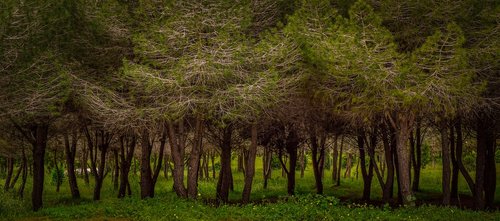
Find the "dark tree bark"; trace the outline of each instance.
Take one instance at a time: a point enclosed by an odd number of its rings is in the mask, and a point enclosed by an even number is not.
[[[177,131],[172,121],[167,123],[168,138],[171,149],[172,159],[174,166],[173,174],[174,186],[174,190],[179,197],[186,198],[187,196],[187,190],[184,184],[184,160],[185,144],[186,138],[184,130],[184,121],[185,120],[181,119],[178,124]]]
[[[414,150],[412,150],[413,175],[413,177],[412,190],[415,192],[419,191],[420,174],[422,162],[422,156],[421,158],[422,152],[422,146],[423,138],[421,130],[421,120],[417,118],[416,123],[415,136],[414,145]],[[409,137],[412,138],[413,136]]]
[[[82,157],[81,165],[83,174],[84,176],[84,180],[85,184],[89,185],[89,175],[87,167],[88,159],[89,150],[88,149],[88,145],[84,145],[84,147],[82,153],[83,154]]]
[[[337,179],[337,165],[338,153],[338,143],[337,141],[338,137],[339,136],[335,135],[334,140],[334,144],[332,154],[332,182],[334,183]]]
[[[44,175],[45,175],[44,164],[46,146],[48,135],[48,124],[37,124],[32,127],[31,131],[34,138],[32,143],[33,147],[32,151],[33,161],[33,174],[32,205],[34,211],[38,211],[43,205],[42,199],[43,195]]]
[[[14,169],[14,158],[10,157],[9,156],[6,160],[7,162],[7,173],[4,186],[4,191],[8,191],[9,190],[12,177]]]
[[[343,144],[344,138],[342,135],[341,139],[340,148],[338,164],[338,171],[337,173],[338,177],[336,186],[340,186],[341,174],[342,162],[343,148]]]
[[[459,117],[456,124],[455,123],[456,133],[456,154],[457,164],[459,169],[461,173],[464,177],[467,183],[472,194],[474,195],[475,191],[475,185],[473,180],[469,173],[466,169],[464,165],[462,160],[463,148],[463,139],[461,118]]]
[[[364,183],[362,199],[367,201],[370,200],[371,191],[371,187],[373,176],[373,171],[375,166],[375,148],[377,141],[377,132],[374,128],[372,132],[371,130],[368,135],[369,139],[366,139],[365,132],[361,132],[358,136],[358,146],[360,153],[360,158],[361,170],[363,178],[363,183]],[[366,168],[366,152],[370,157],[370,161],[368,164],[368,168]],[[378,167],[377,170],[378,172]]]
[[[393,159],[394,155],[393,153],[395,148],[393,148],[393,146],[394,142],[391,142],[387,133],[387,128],[384,126],[382,126],[382,138],[384,149],[385,160],[387,171],[387,175],[386,180],[384,184],[382,189],[383,193],[382,194],[383,200],[384,202],[388,202],[393,196],[394,177],[395,173],[394,168],[394,163]]]
[[[198,182],[198,173],[200,165],[200,161],[202,150],[202,142],[204,131],[203,122],[201,118],[196,119],[195,131],[194,144],[192,148],[189,160],[189,164],[187,182],[187,193],[189,198],[196,199],[198,191],[197,192]]]
[[[398,168],[398,179],[399,183],[398,188],[400,188],[401,192],[402,203],[405,205],[414,205],[415,198],[411,189],[410,166],[411,161],[410,158],[410,152],[408,142],[414,120],[414,116],[410,113],[402,112],[398,112],[393,116],[389,116],[389,119],[393,128],[395,132],[396,149]]]
[[[227,125],[223,130],[223,136],[221,144],[221,168],[219,173],[219,177],[217,185],[216,198],[219,203],[227,203],[228,201],[229,191],[231,187],[231,181],[232,177],[231,170],[231,150],[232,146],[231,142],[233,129],[231,125]]]
[[[344,178],[350,178],[351,176],[351,171],[352,165],[353,155],[352,153],[348,153],[346,161],[346,169],[344,173]]]
[[[24,196],[24,191],[27,178],[28,172],[28,164],[26,155],[24,146],[23,148],[22,146],[22,181],[18,191],[20,198],[23,198]]]
[[[118,194],[118,198],[123,198],[125,195],[128,187],[129,191],[128,192],[130,196],[132,194],[131,193],[129,181],[128,176],[129,176],[130,168],[133,157],[136,144],[136,137],[134,136],[126,137],[122,136],[120,139],[120,181]]]
[[[295,179],[297,160],[297,154],[299,143],[299,139],[297,135],[296,131],[290,128],[291,130],[286,136],[284,145],[286,150],[289,157],[289,168],[287,169],[282,156],[282,149],[280,149],[280,155],[279,157],[281,165],[287,176],[287,191],[288,195],[294,195],[295,193]]]
[[[264,181],[263,188],[266,189],[267,189],[268,184],[268,180],[271,178],[272,164],[271,166],[272,160],[272,152],[270,148],[265,148],[264,152],[263,163],[263,175]]]
[[[73,128],[71,136],[71,142],[68,132],[64,133],[64,138],[66,162],[67,168],[68,180],[72,197],[72,198],[76,199],[80,198],[80,195],[77,182],[75,171],[75,161],[76,151],[78,139],[77,130]]]
[[[251,144],[249,149],[248,154],[247,160],[245,168],[246,169],[245,176],[245,180],[244,187],[242,195],[242,201],[243,203],[247,203],[250,201],[250,197],[255,170],[255,162],[257,150],[257,126],[256,124],[252,124],[251,129]]]
[[[447,132],[447,125],[445,121],[442,121],[440,124],[441,147],[442,149],[442,184],[443,198],[443,202],[442,200],[443,205],[449,205],[450,201],[451,192],[450,191],[450,184],[451,172],[450,163],[451,159],[450,152],[450,145],[449,138]]]
[[[100,197],[103,181],[105,177],[106,173],[105,174],[106,157],[112,137],[110,133],[103,130],[97,130],[93,132],[94,138],[92,138],[92,134],[86,126],[85,133],[87,138],[91,163],[91,167],[95,182],[93,199],[96,201],[100,200]],[[100,152],[99,157],[99,162],[97,158],[98,156],[98,151]]]
[[[310,137],[312,157],[313,169],[315,180],[317,194],[323,194],[323,185],[322,178],[324,166],[325,151],[326,135],[323,133],[321,133],[319,143],[318,140],[318,136],[315,128],[312,128],[308,131],[310,131]]]
[[[141,136],[141,165],[140,163],[141,171],[141,184],[140,182],[141,190],[141,198],[144,199],[150,197],[150,198],[154,197],[155,185],[158,177],[161,170],[162,161],[163,157],[159,157],[155,165],[154,171],[152,171],[151,164],[151,155],[154,145],[154,137],[152,140],[150,134],[148,130],[144,129]],[[161,136],[160,143],[159,156],[163,156],[166,139],[166,134],[165,129]]]
[[[478,209],[489,208],[494,208],[494,199],[496,184],[495,149],[495,119],[490,116],[483,115],[478,119],[477,132],[477,148],[476,171],[476,204]]]
[[[455,135],[455,131],[454,122],[452,121],[450,126],[449,129],[450,151],[451,161],[452,166],[451,177],[451,183],[450,198],[456,200],[458,197],[458,175],[459,171],[457,163],[456,152],[456,146],[455,142],[456,140]]]
[[[140,175],[141,199],[150,197],[154,197],[154,190],[152,178],[151,162],[150,161],[153,144],[154,143],[150,142],[149,131],[146,129],[144,129],[141,135],[141,156],[140,171]]]
[[[119,162],[119,150],[117,149],[113,149],[114,166],[113,181],[113,186],[114,190],[117,190],[119,186],[119,173],[120,169]]]

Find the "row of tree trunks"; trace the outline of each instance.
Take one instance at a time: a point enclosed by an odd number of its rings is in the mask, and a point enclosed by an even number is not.
[[[64,143],[66,162],[68,178],[68,180],[71,192],[72,198],[76,199],[80,198],[80,193],[78,187],[75,171],[75,161],[76,151],[78,139],[78,133],[76,129],[72,129],[71,134],[71,141],[70,139],[69,132],[65,132],[63,136],[64,136]]]

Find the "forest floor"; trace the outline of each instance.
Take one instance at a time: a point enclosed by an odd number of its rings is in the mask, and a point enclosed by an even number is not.
[[[70,191],[66,181],[59,192],[55,191],[55,186],[51,184],[49,175],[46,176],[44,196],[44,208],[37,212],[31,212],[30,199],[31,185],[28,181],[24,199],[17,199],[12,192],[0,193],[0,220],[146,220],[150,221],[155,220],[370,220],[374,219],[387,220],[500,220],[500,176],[497,176],[497,188],[495,199],[497,211],[475,211],[454,206],[448,207],[440,206],[441,188],[441,174],[439,166],[427,166],[422,172],[420,192],[416,193],[418,207],[397,207],[382,202],[380,189],[375,176],[372,185],[372,201],[364,202],[360,200],[362,192],[362,179],[360,173],[357,178],[354,167],[350,178],[343,178],[339,187],[331,181],[331,170],[325,170],[324,196],[316,196],[312,168],[307,168],[303,178],[297,170],[296,197],[286,197],[286,179],[281,176],[281,170],[274,170],[267,189],[263,189],[262,170],[261,165],[257,164],[257,170],[252,192],[252,204],[239,205],[243,185],[243,173],[234,171],[234,191],[229,194],[231,203],[217,207],[212,203],[215,197],[216,179],[210,178],[199,183],[199,201],[179,199],[172,190],[172,180],[161,176],[156,186],[155,198],[144,200],[139,199],[139,175],[133,175],[132,169],[130,178],[133,195],[124,199],[117,199],[110,175],[106,176],[100,202],[92,202],[93,182],[87,185],[79,178],[79,187],[82,198],[78,200],[71,199]],[[459,178],[459,190],[462,207],[470,207],[470,193],[464,179]],[[497,164],[497,171],[500,171],[500,164]]]

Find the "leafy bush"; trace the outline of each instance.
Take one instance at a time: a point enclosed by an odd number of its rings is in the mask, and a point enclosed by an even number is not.
[[[56,186],[60,186],[63,183],[64,179],[64,170],[60,168],[56,168],[54,167],[51,171],[51,184]]]

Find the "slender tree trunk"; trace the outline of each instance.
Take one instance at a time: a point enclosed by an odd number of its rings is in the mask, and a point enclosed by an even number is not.
[[[394,142],[390,142],[389,137],[387,133],[387,129],[384,125],[384,127],[382,127],[382,136],[384,149],[385,161],[387,169],[387,175],[385,183],[385,185],[383,185],[383,200],[384,202],[388,202],[393,196],[394,176],[394,166],[393,155],[394,157],[393,150],[394,150],[393,145]]]
[[[256,124],[252,124],[251,129],[251,144],[249,149],[248,154],[247,160],[245,168],[246,169],[245,176],[245,182],[243,191],[242,196],[242,202],[247,204],[250,200],[250,196],[252,187],[252,184],[255,172],[255,163],[257,148],[257,126]]]
[[[272,164],[271,166],[272,160],[272,151],[269,149],[271,148],[265,148],[264,152],[263,163],[263,171],[264,181],[263,188],[266,189],[267,189],[268,184],[268,180],[271,178]]]
[[[42,199],[43,195],[44,175],[45,175],[44,164],[46,145],[47,140],[48,136],[48,124],[38,124],[32,128],[32,132],[35,138],[33,145],[32,153],[33,159],[33,174],[32,205],[34,211],[37,211],[42,207],[43,203]]]
[[[82,167],[82,171],[84,175],[84,180],[85,184],[89,185],[89,175],[87,167],[88,160],[88,156],[89,152],[88,147],[85,147],[86,145],[84,147],[83,153],[81,165]]]
[[[454,122],[451,122],[449,129],[450,135],[449,133],[450,147],[450,153],[452,166],[451,179],[451,187],[450,198],[456,200],[458,197],[458,177],[459,171],[457,163],[456,152],[456,143],[455,145],[456,138],[455,140]]]
[[[488,208],[494,208],[494,200],[496,184],[496,177],[495,150],[495,121],[497,120],[489,116],[484,115],[478,120],[477,137],[477,148],[476,171],[476,204],[479,209]]]
[[[148,129],[144,129],[141,136],[141,157],[140,170],[140,174],[141,200],[150,197],[154,197],[154,189],[152,177],[151,162],[151,154],[153,146],[153,142],[150,142],[150,137]]]
[[[68,180],[72,197],[72,198],[76,199],[80,198],[80,195],[77,182],[75,171],[75,160],[77,143],[78,139],[77,132],[74,128],[72,134],[72,139],[70,144],[70,140],[68,132],[64,133],[65,152],[67,169],[68,176]]]
[[[344,174],[344,178],[350,178],[351,176],[351,172],[352,162],[353,154],[349,153],[348,154],[346,164],[346,169]]]
[[[459,117],[456,124],[455,125],[457,137],[456,138],[456,152],[457,164],[459,169],[466,181],[472,194],[474,195],[475,191],[475,187],[474,182],[472,178],[467,170],[463,164],[462,158],[463,150],[463,137],[461,123],[461,118]]]
[[[184,121],[182,118],[178,124],[178,133],[176,133],[174,126],[172,122],[167,122],[169,143],[171,148],[172,159],[174,164],[173,176],[174,184],[174,189],[176,193],[179,197],[186,198],[187,196],[187,190],[183,183],[184,177],[184,160],[185,142],[184,125]]]
[[[91,162],[92,171],[94,175],[95,182],[93,199],[96,201],[100,200],[100,196],[103,182],[105,176],[106,156],[109,148],[109,144],[112,137],[110,133],[102,130],[95,131],[94,136],[95,138],[93,139],[89,130],[85,127],[85,133],[87,138]],[[99,161],[97,161],[98,149],[100,153],[99,157]]]
[[[395,119],[390,118],[392,126],[395,130],[396,152],[398,160],[398,177],[399,183],[398,188],[400,188],[401,196],[403,204],[408,205],[414,205],[415,198],[411,189],[410,166],[410,153],[409,146],[407,143],[409,139],[409,136],[413,122],[413,117],[411,114],[407,113],[398,112],[395,117]]]
[[[18,191],[19,196],[22,198],[24,197],[24,191],[27,178],[28,172],[28,164],[26,155],[24,147],[22,147],[22,181]]]
[[[119,174],[120,170],[119,161],[119,150],[115,149],[113,151],[114,160],[114,164],[113,185],[114,190],[117,190],[119,186]]]
[[[336,186],[340,186],[341,174],[342,163],[343,147],[344,136],[342,136],[341,139],[340,147],[339,158],[338,163],[337,182]]]
[[[421,150],[423,139],[421,131],[421,120],[417,119],[416,123],[415,142],[415,151],[413,152],[415,157],[414,156],[415,161],[413,169],[414,175],[413,183],[412,185],[412,189],[414,192],[419,191],[420,174],[422,161],[422,156],[421,158],[422,152],[422,148]]]
[[[120,180],[118,192],[118,198],[124,198],[128,187],[129,192],[128,190],[129,195],[131,195],[129,180],[128,178],[131,164],[136,144],[136,137],[132,136],[126,139],[122,136],[120,139]]]
[[[231,184],[231,149],[232,143],[231,145],[232,133],[232,125],[230,125],[224,128],[223,137],[221,148],[222,149],[221,154],[221,168],[219,174],[219,179],[217,185],[217,191],[216,198],[219,203],[227,203],[228,201],[229,192]]]
[[[305,147],[301,147],[303,148],[300,148],[300,168],[301,172],[300,173],[300,177],[303,178],[305,174],[306,160],[306,154]]]
[[[338,143],[337,141],[338,137],[339,136],[335,135],[334,140],[334,144],[332,154],[332,182],[334,183],[337,179],[337,168],[338,150]]]
[[[324,160],[324,154],[325,152],[324,145],[326,138],[327,137],[323,134],[320,139],[319,144],[318,141],[317,136],[315,128],[311,128],[313,129],[310,129],[311,135],[310,133],[311,149],[312,154],[313,170],[314,174],[317,193],[318,194],[323,194],[322,172],[323,168],[322,168]]]
[[[14,158],[10,157],[9,157],[5,160],[7,160],[7,175],[5,181],[4,187],[4,191],[8,191],[9,190],[12,177],[14,168]]]
[[[198,173],[200,165],[200,159],[202,151],[202,141],[204,129],[203,126],[203,122],[201,118],[197,118],[195,128],[195,138],[194,136],[195,141],[190,155],[188,172],[187,185],[187,189],[188,197],[193,199],[197,198],[198,177]]]
[[[451,176],[450,161],[450,145],[449,138],[447,132],[447,126],[445,121],[442,121],[440,127],[441,144],[442,152],[442,182],[443,200],[443,204],[445,205],[449,205],[450,201],[451,192],[450,191],[450,180]]]

